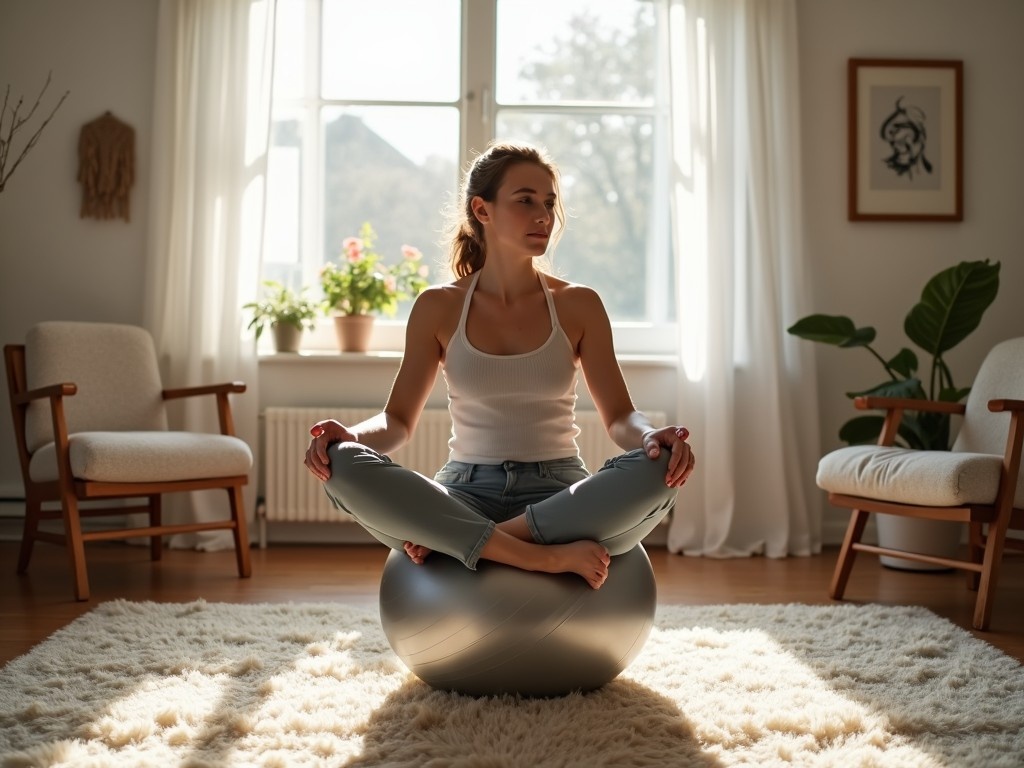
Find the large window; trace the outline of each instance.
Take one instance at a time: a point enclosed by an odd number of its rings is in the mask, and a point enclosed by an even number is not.
[[[325,261],[337,258],[345,238],[356,234],[366,220],[376,229],[378,250],[387,261],[398,260],[402,243],[418,246],[432,263],[432,280],[447,280],[441,241],[446,209],[454,202],[461,169],[493,138],[530,141],[547,147],[559,165],[570,222],[553,260],[556,273],[598,289],[618,327],[664,326],[674,321],[673,279],[669,244],[665,12],[659,0],[279,0],[264,277],[317,288],[317,275]]]

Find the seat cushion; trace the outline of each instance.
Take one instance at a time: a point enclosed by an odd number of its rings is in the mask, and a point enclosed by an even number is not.
[[[167,431],[143,431],[139,432],[81,432],[69,436],[69,450],[72,473],[76,479],[109,482],[158,482],[217,477],[247,475],[251,469],[253,458],[249,446],[239,438],[214,434]],[[41,482],[58,479],[55,444],[51,443],[32,454],[29,470],[32,481]]]
[[[1002,467],[1002,456],[977,453],[911,450],[897,447],[851,446],[833,451],[820,459],[816,479],[819,487],[829,492],[924,506],[956,506],[968,504],[990,504],[995,501]]]

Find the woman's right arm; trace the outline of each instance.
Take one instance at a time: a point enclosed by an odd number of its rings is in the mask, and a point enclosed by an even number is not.
[[[427,400],[433,388],[443,355],[440,329],[445,316],[444,294],[436,287],[421,293],[413,305],[406,327],[405,352],[385,407],[382,412],[356,425],[348,427],[332,419],[317,422],[310,430],[313,437],[307,450],[305,463],[308,469],[322,481],[330,477],[327,449],[333,444],[347,441],[358,442],[381,453],[389,453],[403,446],[411,437]]]

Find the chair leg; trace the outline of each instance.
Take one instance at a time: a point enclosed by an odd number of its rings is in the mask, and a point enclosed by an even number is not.
[[[78,502],[73,493],[63,491],[61,500],[62,506],[63,522],[65,530],[65,543],[68,549],[69,561],[73,577],[75,598],[80,601],[85,601],[89,599],[90,595],[84,548]]]
[[[17,566],[17,573],[25,573],[28,567],[34,547],[41,513],[41,502],[36,499],[28,498],[26,502],[26,509],[21,542]]]
[[[235,524],[233,532],[239,578],[247,578],[251,576],[250,544],[248,537],[244,500],[241,486],[236,485],[226,490],[229,496],[232,520]]]
[[[155,494],[148,497],[149,513],[150,525],[154,527],[158,526],[162,524],[162,498],[160,494]],[[150,537],[151,561],[157,561],[161,560],[163,551],[163,543],[162,536],[155,534]]]
[[[983,564],[973,620],[974,628],[981,631],[987,630],[990,623],[993,599],[1004,548],[1004,541],[1008,525],[1009,509],[1001,518],[990,524],[986,541]]]
[[[973,563],[983,563],[986,543],[982,523],[973,522],[969,524],[968,537],[968,560]],[[979,587],[980,574],[975,571],[966,571],[967,587],[969,591],[977,591]]]
[[[842,600],[857,552],[853,547],[854,543],[860,542],[869,516],[867,511],[855,509],[852,511],[846,534],[838,558],[829,594],[832,599]]]

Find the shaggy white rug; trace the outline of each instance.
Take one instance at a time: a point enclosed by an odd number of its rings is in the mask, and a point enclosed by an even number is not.
[[[597,692],[555,699],[473,698],[431,690],[409,674],[389,649],[373,609],[331,604],[165,604],[118,602],[104,603],[0,670],[0,763],[4,766],[262,766],[435,766],[439,767],[632,766],[1020,766],[1024,764],[1024,669],[1014,660],[924,609],[871,606],[740,605],[703,607],[660,606],[655,627],[643,652],[623,675]]]

